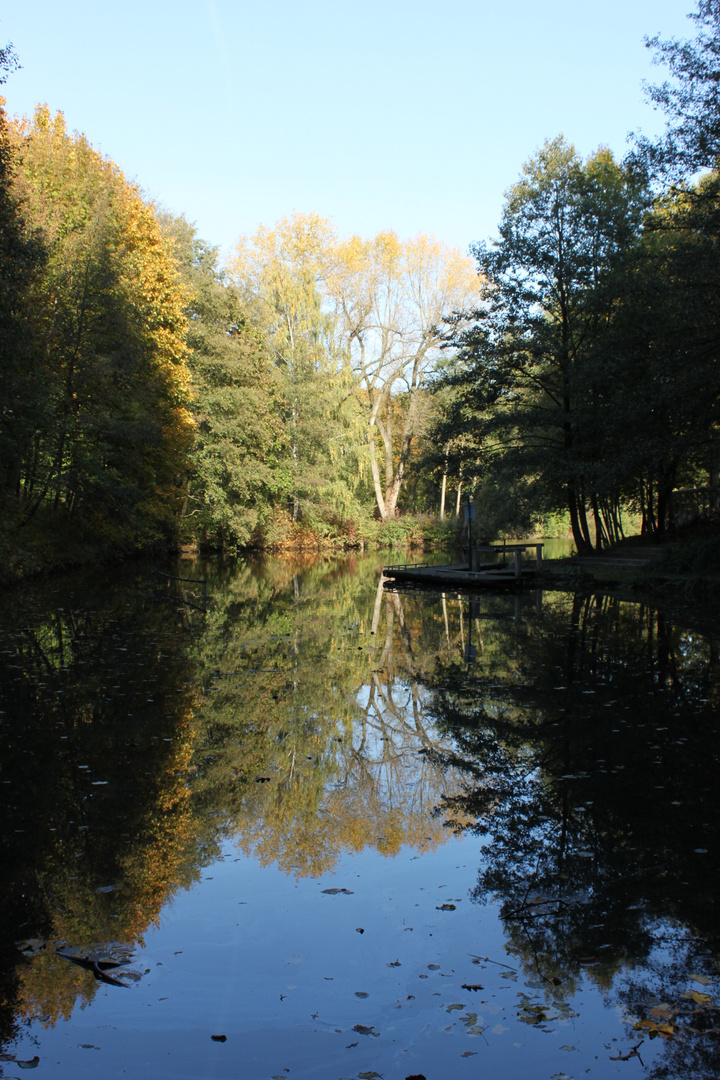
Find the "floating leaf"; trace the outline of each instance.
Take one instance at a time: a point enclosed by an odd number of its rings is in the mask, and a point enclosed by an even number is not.
[[[360,999],[365,999],[369,997],[369,994],[366,992],[357,991],[353,993],[356,995],[355,996]]]
[[[656,1019],[672,1019],[674,1012],[672,1006],[666,1003],[662,1003],[650,1009],[649,1010],[649,1014]]]
[[[465,984],[461,984],[461,988],[465,989],[469,991],[478,991],[483,989],[483,986],[480,984],[469,984],[463,983]]]
[[[445,911],[449,911],[456,910],[456,905],[449,903],[443,903],[442,905],[436,906],[436,910]]]
[[[674,1034],[674,1029],[672,1024],[660,1022],[647,1018],[634,1025],[635,1030],[639,1030],[646,1031],[651,1039],[661,1035],[664,1038],[671,1038]]]
[[[359,1080],[379,1080],[382,1075],[374,1071],[368,1071],[366,1072],[361,1072],[358,1074]]]
[[[688,977],[693,981],[703,985],[707,985],[711,984],[711,980],[708,976],[700,974],[692,974]]]
[[[434,964],[428,964],[427,966],[429,970],[434,970],[432,971],[438,970],[440,969],[440,965]]]
[[[464,1008],[464,1004],[459,1004],[455,1003],[447,1006],[446,1011],[449,1013],[453,1011],[462,1011]]]
[[[697,991],[690,991],[681,995],[684,999],[692,1001],[698,1005],[704,1005],[709,1004],[712,1000],[711,995]]]
[[[386,963],[387,968],[388,967],[393,968],[401,966],[401,962],[397,959],[393,962]]]
[[[213,1034],[210,1038],[214,1041],[223,1043],[227,1041],[227,1036],[224,1034]]]
[[[374,1032],[374,1026],[368,1026],[360,1024],[354,1025],[352,1030],[364,1035],[379,1034]]]
[[[334,895],[340,894],[351,895],[353,894],[353,891],[346,888],[330,888],[322,890],[323,894]]]
[[[34,1069],[39,1065],[40,1061],[40,1057],[36,1055],[32,1059],[28,1060],[16,1060],[15,1063],[19,1068],[26,1069]]]

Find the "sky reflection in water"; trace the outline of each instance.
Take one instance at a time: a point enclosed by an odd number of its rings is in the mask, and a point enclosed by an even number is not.
[[[717,859],[717,637],[695,620],[620,601],[560,594],[459,598],[388,594],[377,588],[378,557],[344,563],[184,564],[183,574],[209,575],[212,601],[208,614],[155,597],[147,567],[124,568],[111,583],[94,572],[24,589],[3,615],[0,649],[3,833],[2,1035],[6,1078],[31,1063],[50,1076],[273,1077],[476,1076],[479,1066],[506,1076],[712,1077],[718,1074]]]

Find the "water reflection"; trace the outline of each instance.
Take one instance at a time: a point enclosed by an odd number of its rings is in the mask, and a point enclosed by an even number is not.
[[[378,562],[355,567],[275,562],[193,567],[195,577],[208,576],[214,603],[204,615],[164,593],[160,602],[148,568],[124,570],[109,583],[104,575],[79,575],[50,589],[27,587],[6,619],[0,645],[3,855],[7,886],[2,898],[3,1037],[12,1039],[19,1021],[41,1017],[49,1025],[69,1016],[77,1000],[89,1002],[98,987],[66,955],[126,960],[173,892],[195,880],[227,837],[265,864],[273,862],[298,875],[318,875],[331,869],[342,853],[370,846],[390,856],[407,843],[425,851],[443,839],[442,823],[431,812],[453,784],[453,772],[437,761],[444,744],[424,723],[426,703],[418,678],[422,665],[409,643],[426,640],[421,617],[408,625],[400,598],[384,599],[383,634],[373,631]],[[395,628],[400,629],[401,675],[396,670]]]
[[[85,574],[16,593],[3,613],[0,637],[0,737],[5,888],[2,895],[0,1038],[8,1041],[32,1018],[50,1027],[93,998],[100,983],[66,956],[123,960],[120,980],[145,977],[133,955],[173,894],[192,883],[227,844],[301,879],[331,872],[344,854],[369,848],[391,857],[409,844],[419,852],[433,850],[455,832],[480,834],[487,843],[472,898],[479,904],[499,901],[508,950],[524,980],[515,1019],[540,1031],[573,1017],[577,987],[590,978],[627,1019],[627,1040],[617,1051],[663,1076],[716,1076],[718,826],[712,805],[718,770],[718,646],[713,633],[697,633],[658,610],[609,598],[534,593],[468,598],[388,592],[382,585],[377,558],[354,562],[282,561],[195,564],[178,573],[208,579],[211,601],[205,614],[154,592],[148,567],[129,567],[112,576]]]
[[[507,934],[526,975],[536,980],[541,1000],[527,1021],[539,1024],[571,998],[581,978],[589,976],[628,1012],[633,1055],[641,1054],[644,1040],[658,1036],[668,1043],[657,1075],[687,1076],[691,1058],[695,1076],[718,1074],[716,999],[704,991],[717,982],[718,928],[718,822],[712,803],[718,780],[718,641],[673,624],[661,611],[607,597],[547,596],[541,616],[529,614],[521,625],[498,621],[478,624],[481,653],[475,666],[464,665],[459,655],[437,666],[431,681],[435,691],[431,711],[441,730],[453,738],[453,750],[438,759],[468,776],[468,790],[444,799],[443,814],[489,839],[474,896],[480,902],[499,897]]]

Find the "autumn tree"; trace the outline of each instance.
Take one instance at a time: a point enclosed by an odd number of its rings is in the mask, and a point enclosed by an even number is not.
[[[337,322],[336,330],[353,374],[355,400],[361,412],[367,442],[377,510],[383,522],[394,517],[413,442],[418,430],[422,397],[440,356],[444,317],[477,301],[478,281],[470,260],[432,238],[420,235],[403,243],[393,232],[385,232],[366,242],[355,236],[337,245],[332,273],[328,276],[328,291]]]
[[[288,449],[285,461],[284,491],[294,523],[321,507],[328,514],[352,501],[353,476],[343,465],[343,451],[352,458],[352,448],[346,439],[350,418],[342,406],[348,380],[347,371],[336,345],[333,316],[324,300],[336,240],[331,225],[319,216],[296,214],[278,221],[273,228],[262,227],[252,236],[241,239],[232,263],[232,275],[258,332],[262,334],[273,362],[284,404],[283,413]]]
[[[34,119],[13,125],[11,135],[17,162],[16,195],[21,198],[29,228],[41,239],[47,254],[45,264],[32,289],[33,330],[37,340],[33,384],[35,394],[32,438],[23,448],[17,488],[26,518],[47,506],[77,516],[109,540],[124,542],[150,539],[170,530],[182,504],[184,460],[192,433],[192,421],[188,411],[189,377],[185,339],[184,297],[175,265],[167,250],[153,211],[112,162],[98,154],[82,136],[67,134],[62,114],[51,115],[46,107],[37,108]]]
[[[35,364],[34,323],[32,318],[30,290],[44,262],[44,251],[41,241],[26,228],[22,205],[14,188],[16,161],[4,108],[4,98],[0,98],[0,336],[3,342],[0,357],[0,501],[10,500],[16,493],[20,479],[22,459],[31,445],[38,393],[33,374]],[[6,65],[5,50],[0,50],[0,70]]]

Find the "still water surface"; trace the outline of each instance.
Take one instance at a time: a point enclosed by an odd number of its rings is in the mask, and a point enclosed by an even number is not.
[[[535,1077],[710,1078],[720,1075],[718,937],[718,634],[712,621],[603,596],[529,592],[476,598],[383,592],[377,556],[342,562],[184,563],[164,570],[209,580],[209,610],[198,611],[199,589],[152,578],[147,565],[79,574],[28,586],[3,600],[0,629],[0,714],[3,889],[0,893],[0,1075],[50,1077],[376,1078]]]

